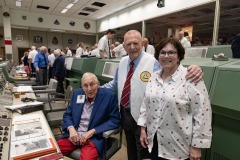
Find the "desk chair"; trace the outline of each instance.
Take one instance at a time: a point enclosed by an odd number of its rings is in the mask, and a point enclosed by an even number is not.
[[[48,105],[45,104],[43,112],[46,114],[46,118],[48,122],[50,127],[53,128],[59,128],[59,129],[62,134],[61,125],[63,117],[63,115],[69,105],[73,90],[74,89],[70,86],[68,86],[67,91],[66,89],[65,94],[57,93],[49,93],[49,98]],[[63,96],[65,98],[52,98],[57,95]]]
[[[104,155],[101,159],[99,156],[98,160],[107,160],[111,158],[117,151],[121,149],[122,141],[122,131],[121,127],[118,128],[113,130],[107,131],[103,133],[103,136],[105,140]],[[74,150],[74,151],[67,155],[66,156],[73,159],[80,159],[80,149],[79,149]]]
[[[53,79],[50,79],[49,85],[37,86],[32,86],[33,90],[36,95],[37,99],[37,101],[44,102],[48,102],[48,94],[51,93],[56,93],[57,83],[58,83],[57,80]]]

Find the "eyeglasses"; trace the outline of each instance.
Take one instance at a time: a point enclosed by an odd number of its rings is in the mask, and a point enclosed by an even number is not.
[[[170,51],[172,50],[168,51],[169,52],[163,51],[161,49],[160,54],[159,56],[163,57],[167,55],[170,57],[172,57],[178,52],[174,51]]]
[[[82,87],[84,88],[88,88],[90,85],[91,88],[95,86],[97,84],[95,83],[92,83],[88,84],[83,84]]]

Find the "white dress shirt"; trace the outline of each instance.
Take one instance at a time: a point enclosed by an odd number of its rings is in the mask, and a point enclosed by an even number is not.
[[[104,52],[104,56],[107,57],[109,57],[109,47],[107,35],[103,36],[99,41],[98,45],[98,49],[103,51]]]
[[[191,43],[186,39],[188,38],[183,37],[183,38],[179,40],[184,48],[186,48],[191,47]]]
[[[81,57],[82,54],[83,56],[83,52],[84,52],[82,47],[78,47],[78,49],[76,51],[76,57],[79,57],[77,58]]]
[[[155,134],[157,134],[158,146],[158,156],[167,159],[185,159],[189,158],[190,145],[199,148],[209,148],[211,144],[211,139],[212,135],[211,128],[211,115],[212,115],[210,103],[206,87],[203,81],[201,81],[196,85],[186,80],[185,76],[188,70],[181,65],[180,65],[173,75],[169,77],[163,82],[160,76],[162,72],[155,72],[151,78],[146,88],[145,95],[140,111],[140,116],[138,120],[138,125],[147,127],[148,145],[149,152],[151,152],[153,145],[153,139]]]
[[[146,48],[146,51],[145,51],[145,47],[144,46],[142,50],[146,52],[154,56],[155,52],[155,48],[153,46],[148,44]]]

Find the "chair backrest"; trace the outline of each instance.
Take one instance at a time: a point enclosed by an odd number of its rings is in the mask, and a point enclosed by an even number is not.
[[[71,99],[72,94],[73,90],[73,87],[69,85],[67,88],[66,92],[65,93],[65,99]]]
[[[58,80],[57,82],[57,80],[52,78],[52,80],[51,78],[48,86],[48,89],[56,89],[57,87]]]

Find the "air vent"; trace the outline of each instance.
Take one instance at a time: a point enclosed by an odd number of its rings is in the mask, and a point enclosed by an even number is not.
[[[93,3],[92,4],[92,5],[100,7],[103,7],[105,4],[106,6],[106,4],[99,2],[95,2]]]
[[[94,12],[98,10],[98,9],[87,7],[83,8],[82,10],[90,12]]]
[[[42,9],[48,10],[50,7],[45,6],[37,5],[37,8]]]
[[[213,13],[214,11],[210,9],[206,8],[202,9],[199,10],[199,11],[204,13],[207,14]]]
[[[90,14],[88,13],[87,13],[82,12],[78,13],[78,15],[88,16]]]

